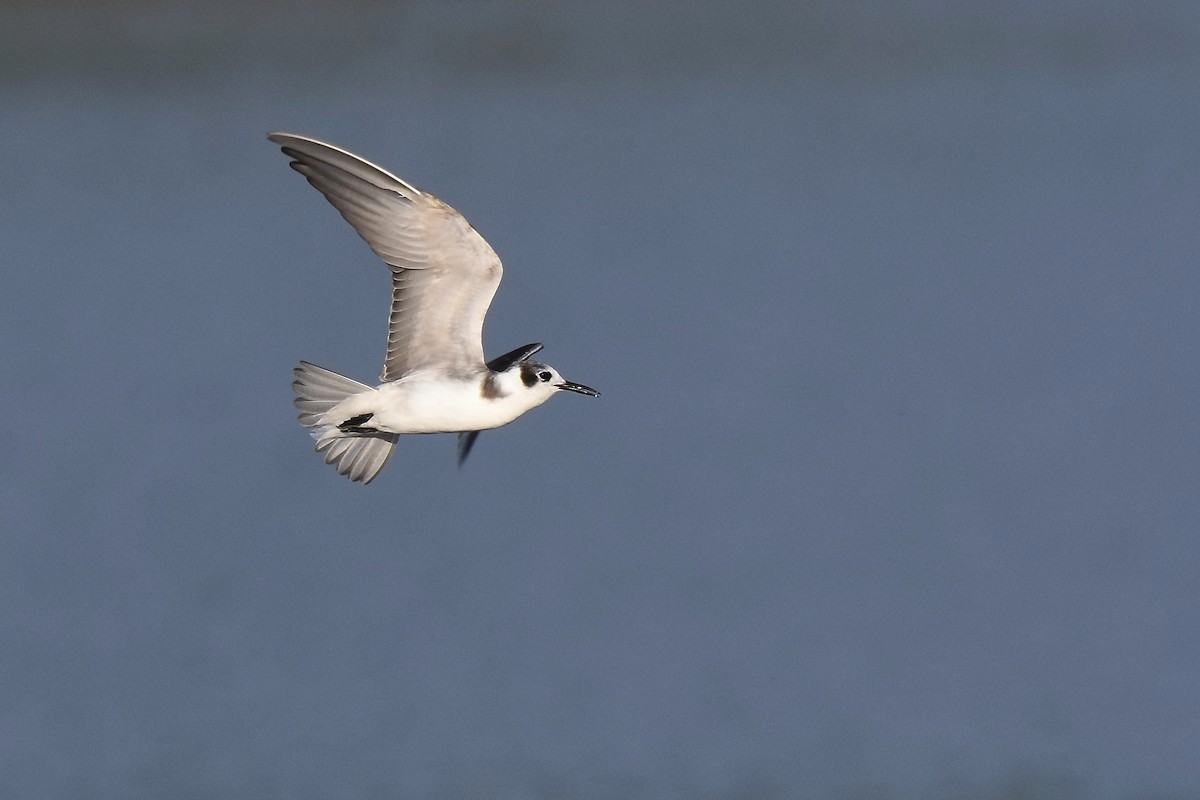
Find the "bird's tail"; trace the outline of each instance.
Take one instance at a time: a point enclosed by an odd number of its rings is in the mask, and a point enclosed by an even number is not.
[[[365,433],[360,430],[344,430],[337,425],[323,422],[324,414],[348,396],[369,390],[368,386],[311,363],[302,361],[294,371],[293,391],[300,424],[311,429],[311,433],[316,441],[315,450],[323,454],[326,463],[334,465],[338,473],[365,484],[374,479],[390,457],[397,438],[396,434],[375,432]]]

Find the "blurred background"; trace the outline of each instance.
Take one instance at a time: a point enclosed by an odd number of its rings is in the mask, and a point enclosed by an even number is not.
[[[1181,800],[1200,797],[1200,368],[1200,5],[1162,2],[619,2],[4,4],[0,9],[0,371],[7,456],[0,467],[0,781],[12,798],[540,798]],[[388,271],[264,136],[273,129],[317,136],[361,154],[458,207],[495,247],[508,269],[484,331],[489,355],[541,340],[546,361],[605,395],[561,398],[482,438],[460,473],[452,437],[408,437],[372,486],[353,485],[321,462],[291,408],[291,369],[301,357],[372,382],[384,356]]]

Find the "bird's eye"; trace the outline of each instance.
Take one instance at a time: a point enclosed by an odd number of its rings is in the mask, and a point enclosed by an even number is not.
[[[548,382],[553,377],[549,371],[542,371],[538,373],[538,378],[543,382]]]

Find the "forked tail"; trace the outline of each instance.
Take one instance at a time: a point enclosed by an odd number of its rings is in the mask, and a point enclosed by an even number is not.
[[[326,463],[334,465],[338,473],[365,484],[371,482],[391,456],[398,435],[378,432],[365,433],[360,430],[344,430],[337,425],[323,420],[325,413],[347,397],[370,389],[370,387],[311,363],[302,361],[294,371],[293,391],[300,424],[309,428],[316,441],[315,450],[323,454]]]

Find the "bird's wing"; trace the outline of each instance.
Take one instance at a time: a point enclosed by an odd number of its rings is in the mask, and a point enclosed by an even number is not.
[[[467,431],[458,434],[458,465],[460,469],[469,455],[474,444],[479,435],[480,431]]]
[[[529,343],[488,361],[486,365],[491,372],[504,372],[517,363],[527,360],[543,348],[542,343]]]
[[[319,190],[392,270],[393,286],[387,353],[380,379],[387,382],[419,369],[435,369],[453,374],[470,374],[483,368],[482,329],[484,318],[502,276],[501,261],[485,240],[450,206],[384,170],[340,148],[305,137],[284,133],[271,133],[268,138],[281,146],[294,168]]]

